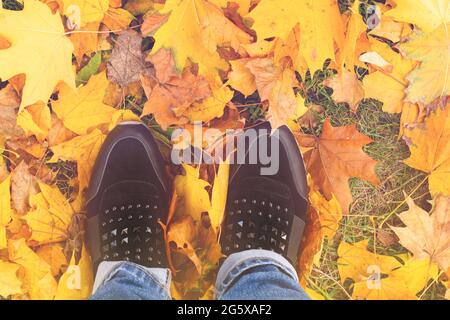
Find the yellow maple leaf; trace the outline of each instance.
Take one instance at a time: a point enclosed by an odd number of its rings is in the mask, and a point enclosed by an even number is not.
[[[309,197],[310,202],[311,206],[315,209],[318,215],[323,236],[331,240],[335,235],[339,227],[339,224],[343,216],[342,209],[337,198],[333,195],[331,200],[327,200],[320,192],[315,185],[314,185],[310,176],[308,176],[308,185],[310,186]]]
[[[414,24],[426,32],[430,32],[437,28],[440,24],[450,22],[450,0],[394,0],[396,7],[386,13],[386,16],[393,17],[395,20]]]
[[[255,81],[255,76],[251,72],[246,66],[246,63],[250,60],[245,58],[243,59],[234,60],[230,61],[232,71],[228,74],[229,80],[229,85],[240,92],[246,96],[249,96],[254,93],[257,89]]]
[[[35,135],[37,139],[41,142],[46,138],[49,132],[51,125],[51,114],[49,109],[46,104],[39,102],[27,107],[23,112],[19,114],[17,120],[17,124],[24,130],[27,135]]]
[[[75,91],[67,86],[63,86],[60,91],[58,100],[52,102],[52,106],[55,113],[68,129],[80,135],[86,134],[88,130],[110,122],[115,111],[114,108],[103,103],[105,92],[108,86],[108,81],[106,77],[106,72],[90,77],[88,84],[81,87]]]
[[[79,182],[78,188],[79,196],[72,205],[73,208],[77,210],[81,208],[83,193],[88,186],[93,166],[99,151],[106,137],[100,130],[96,129],[87,135],[79,136],[55,146],[51,147],[51,149],[54,154],[52,158],[49,162],[53,163],[59,160],[68,161],[77,161],[78,182]]]
[[[65,255],[63,246],[60,244],[50,244],[48,245],[40,246],[35,253],[50,265],[53,276],[58,277],[63,267],[67,267],[67,260]]]
[[[220,57],[217,51],[218,46],[228,46],[238,51],[240,45],[251,41],[251,37],[226,18],[220,8],[213,4],[205,0],[168,0],[165,4],[164,9],[159,12],[162,14],[170,14],[168,21],[154,34],[155,46],[152,51],[156,52],[163,47],[173,50],[175,60],[177,68],[181,70],[185,66],[186,59],[190,59],[194,62],[199,64],[200,73],[210,72],[216,69],[228,70],[228,64]],[[173,34],[177,34],[176,38]]]
[[[423,289],[431,278],[435,278],[438,273],[438,269],[436,265],[431,263],[429,259],[418,260],[414,259],[409,259],[403,266],[390,272],[390,273],[381,278],[381,274],[372,276],[355,283],[352,298],[356,299],[379,300],[417,300],[416,294]],[[377,279],[379,275],[381,279]]]
[[[450,22],[440,26],[432,32],[424,34],[415,34],[405,43],[400,46],[401,51],[409,58],[420,61],[420,65],[407,76],[407,80],[409,80],[410,84],[407,90],[407,100],[413,103],[419,103],[428,104],[432,102],[436,99],[450,95],[450,81],[449,77],[450,71],[450,55],[449,50],[450,36],[448,30],[450,27]]]
[[[12,295],[22,293],[21,285],[22,287],[22,281],[17,277],[17,272],[20,266],[16,264],[7,262],[0,260],[0,297],[7,298]]]
[[[182,165],[185,171],[185,175],[180,175],[176,177],[174,183],[176,192],[178,196],[177,212],[181,215],[191,216],[195,221],[199,221],[203,212],[209,212],[211,209],[211,204],[209,195],[205,188],[210,186],[208,182],[199,178],[199,170],[189,165]]]
[[[342,52],[339,53],[340,66],[342,70],[345,65],[348,70],[353,70],[355,65],[361,65],[358,59],[359,53],[358,51],[363,49],[361,44],[361,40],[362,40],[367,43],[367,37],[365,36],[361,39],[361,35],[365,33],[367,26],[364,22],[361,15],[359,13],[360,1],[356,0],[353,4],[349,11],[350,17],[348,20],[346,29],[345,38],[342,48]]]
[[[71,22],[77,29],[84,26],[89,23],[96,22],[100,22],[103,18],[105,14],[109,7],[109,0],[61,0],[64,4],[64,13],[68,18]]]
[[[230,167],[228,163],[224,162],[219,165],[218,171],[215,177],[212,191],[211,202],[211,209],[209,212],[209,216],[211,221],[211,225],[217,230],[220,226],[222,222],[225,211],[226,202],[227,198],[228,190],[228,183]]]
[[[8,176],[5,180],[0,183],[0,226],[6,226],[11,220],[11,212],[12,214],[11,206],[11,202],[10,185],[11,177],[9,174]]]
[[[380,255],[371,252],[367,250],[369,240],[364,240],[354,244],[350,244],[345,242],[341,242],[338,248],[338,268],[341,282],[343,282],[349,278],[357,282],[368,277],[371,273],[371,267],[374,266],[384,274],[388,274],[393,270],[401,266],[400,262],[395,258],[391,256]]]
[[[50,212],[49,206],[42,193],[30,196],[32,208],[24,218],[31,231],[31,239],[36,241],[39,244],[45,244],[65,240],[67,237],[67,232],[68,224],[61,220],[56,216]]]
[[[83,300],[89,298],[92,290],[94,277],[93,272],[93,268],[91,259],[85,246],[83,246],[80,260],[76,263],[74,255],[73,254],[69,265],[67,271],[63,274],[59,280],[55,298],[55,300]]]
[[[412,130],[406,130],[404,135],[409,138],[412,143],[410,146],[411,156],[404,162],[409,166],[425,172],[429,175],[429,184],[430,192],[434,195],[439,194],[450,195],[450,188],[448,182],[450,179],[450,145],[448,142],[450,138],[450,116],[449,105],[444,110],[438,109],[428,117],[425,123],[425,128],[415,128]]]
[[[40,189],[43,196],[47,202],[49,207],[49,212],[56,217],[63,223],[68,226],[70,223],[74,212],[70,204],[68,199],[63,195],[57,186],[52,186],[39,182],[38,184]]]
[[[366,98],[371,98],[376,99],[383,102],[383,111],[390,113],[398,113],[402,112],[404,102],[405,94],[405,87],[402,83],[380,71],[377,71],[364,77],[363,82],[364,93]]]
[[[9,257],[11,261],[23,267],[25,272],[25,276],[23,281],[26,288],[31,299],[53,299],[56,292],[56,288],[57,284],[55,279],[53,278],[50,265],[37,255],[32,249],[27,246],[24,239],[18,240],[10,240],[8,243],[8,247]]]
[[[326,59],[330,59],[335,60],[335,45],[340,48],[344,39],[344,34],[342,20],[336,0],[325,0],[321,1],[313,0],[294,1],[290,0],[261,0],[254,10],[253,9],[247,17],[252,18],[254,21],[252,28],[256,31],[259,41],[273,37],[278,37],[284,40],[296,25],[300,23],[301,40],[299,44],[300,52],[303,56],[312,74],[317,70],[322,69],[324,63]]]
[[[216,118],[220,118],[224,113],[224,109],[228,103],[232,100],[234,94],[232,90],[228,88],[227,84],[222,84],[222,82],[218,76],[208,75],[206,78],[210,86],[213,95],[209,97],[200,103],[195,102],[192,107],[184,115],[189,118],[191,122],[197,121],[201,121],[208,122]]]
[[[47,5],[37,0],[24,0],[24,9],[20,11],[7,10],[0,7],[0,37],[4,38],[10,43],[10,47],[0,50],[0,79],[7,80],[18,74],[26,74],[26,81],[23,89],[20,112],[26,107],[40,101],[47,103],[56,85],[61,81],[65,82],[69,87],[75,87],[75,76],[72,67],[72,57],[73,47],[70,41],[66,36],[59,14],[53,15]]]

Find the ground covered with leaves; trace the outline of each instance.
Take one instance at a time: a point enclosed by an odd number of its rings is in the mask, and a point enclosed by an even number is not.
[[[2,0],[0,11],[0,253],[0,297],[6,299],[88,299],[94,278],[90,257],[84,243],[84,197],[96,156],[107,134],[122,120],[143,121],[157,138],[174,182],[169,219],[164,225],[174,279],[172,290],[173,298],[210,299],[214,297],[213,283],[222,254],[218,243],[228,180],[229,165],[176,166],[170,163],[171,134],[176,127],[192,130],[194,122],[200,121],[204,128],[216,128],[217,135],[204,137],[202,148],[209,153],[227,129],[245,129],[267,120],[274,128],[287,124],[296,135],[309,175],[310,217],[296,265],[303,286],[314,299],[449,299],[450,253],[450,119],[448,102],[450,62],[449,44],[450,0],[92,0]]]

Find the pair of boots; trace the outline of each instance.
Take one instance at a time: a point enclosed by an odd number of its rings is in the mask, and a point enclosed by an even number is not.
[[[163,231],[158,221],[166,222],[171,188],[166,174],[165,165],[155,140],[146,126],[138,122],[126,122],[116,127],[107,138],[97,158],[87,195],[87,232],[88,244],[95,268],[103,261],[129,261],[147,267],[168,268]],[[306,175],[302,158],[294,137],[287,127],[281,127],[275,135],[268,137],[265,131],[265,141],[278,138],[279,148],[279,170],[275,175],[267,176],[261,175],[262,163],[233,165],[230,172],[229,189],[220,241],[223,253],[227,255],[251,249],[262,249],[274,251],[295,264],[304,227],[306,222],[307,202]],[[261,139],[263,133],[258,133],[254,139],[248,143],[246,152]]]

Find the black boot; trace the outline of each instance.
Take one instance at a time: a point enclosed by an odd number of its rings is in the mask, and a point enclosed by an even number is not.
[[[162,157],[157,145],[148,129],[144,124],[137,122],[127,122],[117,126],[108,136],[100,152],[96,161],[87,194],[87,235],[88,243],[95,268],[103,261],[129,261],[149,267],[168,267],[163,231],[158,221],[166,222],[170,189]]]
[[[277,252],[295,264],[303,232],[307,218],[308,196],[305,166],[299,148],[293,135],[287,127],[281,127],[275,134],[269,137],[270,131],[266,128],[260,128],[256,137],[246,144],[246,164],[234,164],[231,170],[226,211],[221,236],[221,244],[223,252],[227,255],[249,249],[264,249]],[[248,164],[257,150],[260,142],[265,142],[265,137],[269,145],[273,142],[279,142],[279,156],[273,160],[279,161],[279,171],[273,175],[261,175],[261,168],[265,167],[258,156],[256,164]],[[276,149],[272,150],[276,154]]]

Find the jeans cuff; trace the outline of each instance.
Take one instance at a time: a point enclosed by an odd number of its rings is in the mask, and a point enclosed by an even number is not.
[[[295,281],[299,282],[298,276],[296,270],[289,261],[279,254],[272,251],[264,250],[247,250],[238,253],[232,254],[224,261],[218,273],[216,281],[216,297],[220,298],[235,281],[244,273],[255,267],[266,265],[274,265],[291,277]]]
[[[123,267],[129,267],[136,268],[136,270],[145,272],[148,276],[152,278],[156,283],[166,291],[170,298],[171,273],[169,269],[165,268],[148,268],[131,262],[121,261],[102,261],[99,266],[95,278],[92,294],[94,294],[98,289],[98,288],[110,279]]]

